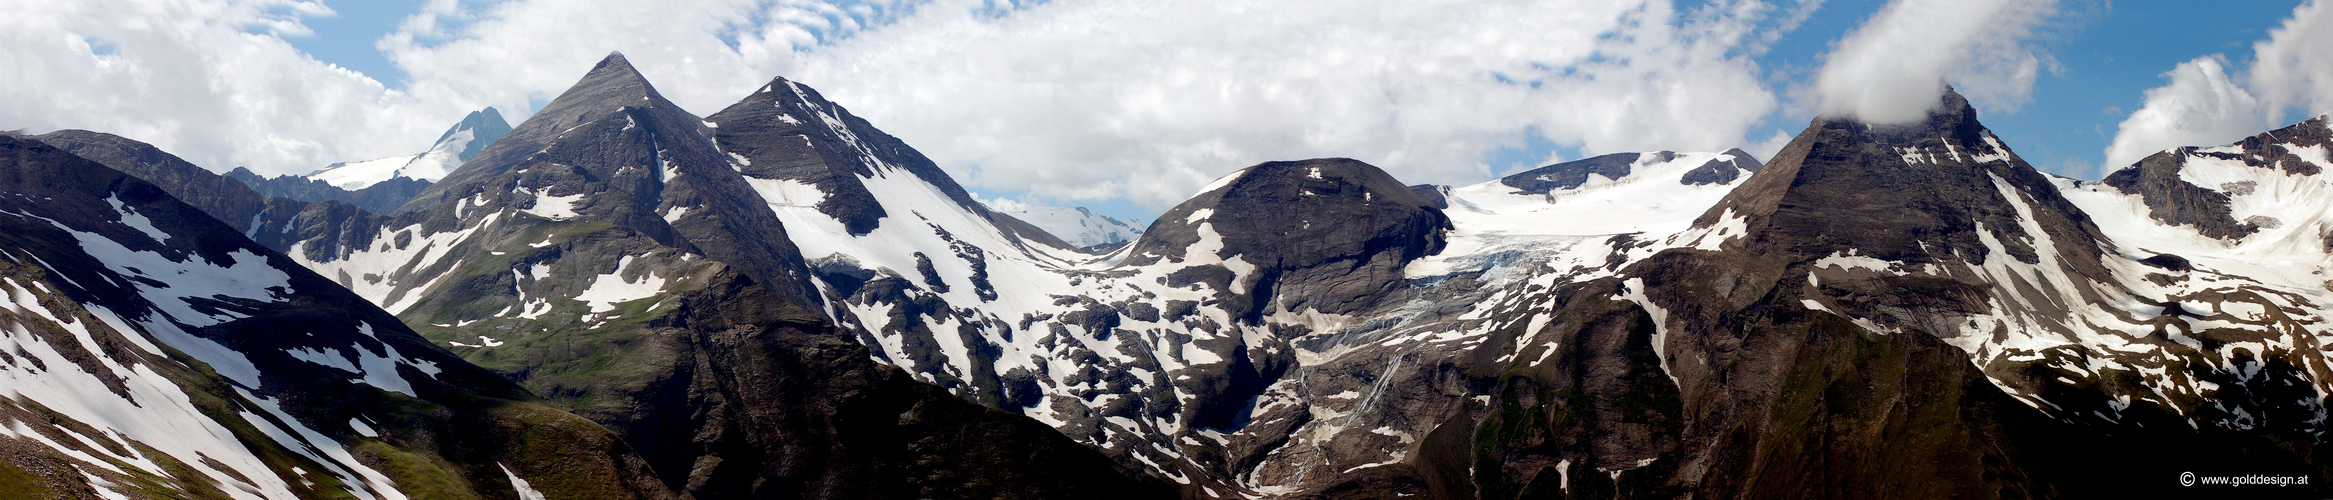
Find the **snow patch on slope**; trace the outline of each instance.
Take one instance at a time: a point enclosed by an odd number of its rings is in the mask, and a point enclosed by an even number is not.
[[[665,290],[666,279],[649,272],[642,272],[638,278],[625,277],[625,271],[636,258],[628,255],[621,258],[616,269],[610,273],[597,275],[587,288],[572,298],[589,305],[590,313],[602,313],[615,310],[617,304],[658,296]]]

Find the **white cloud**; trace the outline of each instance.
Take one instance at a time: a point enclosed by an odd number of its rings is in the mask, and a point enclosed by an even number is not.
[[[508,1],[474,9],[454,0],[436,0],[376,44],[395,65],[409,73],[409,92],[419,95],[463,95],[521,111],[559,94],[610,51],[621,51],[667,98],[697,114],[710,114],[742,98],[787,66],[796,45],[816,41],[791,24],[777,23],[765,32],[738,23],[806,9],[789,2],[765,7],[754,1],[641,2],[631,1]],[[813,16],[791,15],[802,23]]]
[[[1296,1],[1245,3],[1163,0],[1093,0],[1047,2],[997,17],[946,1],[924,7],[892,24],[804,54],[794,77],[822,91],[948,166],[971,186],[1021,188],[1048,199],[1127,198],[1156,208],[1172,204],[1221,174],[1262,161],[1345,155],[1379,165],[1408,182],[1465,182],[1490,178],[1489,151],[1524,144],[1517,132],[1533,126],[1547,140],[1593,153],[1651,149],[1720,149],[1743,145],[1746,131],[1776,106],[1746,54],[1770,5],[1733,1],[1681,15],[1666,2],[1540,1],[1326,2]]]
[[[84,2],[8,1],[0,24],[0,68],[0,89],[0,128],[26,128],[37,132],[62,128],[81,128],[115,133],[154,144],[204,166],[221,170],[242,164],[282,172],[311,170],[333,161],[391,154],[421,147],[466,111],[458,100],[424,101],[386,88],[365,76],[312,60],[279,38],[307,33],[297,16],[329,13],[320,3],[276,0],[156,1],[113,0]],[[412,138],[412,143],[386,148],[376,137]]]
[[[2113,141],[2106,150],[2106,162],[2100,166],[2109,172],[2131,165],[2155,152],[2177,146],[2224,144],[2262,131],[2273,119],[2260,99],[2232,80],[2225,69],[2226,61],[2218,54],[2182,63],[2165,75],[2172,83],[2145,91],[2145,104],[2122,122]]]
[[[1033,206],[1023,200],[1008,197],[988,198],[975,195],[977,201],[994,211],[1011,213],[1016,212],[1025,212]]]
[[[2254,44],[2255,58],[2249,80],[2253,91],[2263,100],[2278,108],[2299,108],[2311,113],[2323,113],[2333,107],[2333,11],[2323,3],[2312,0],[2298,7],[2282,26],[2272,31],[2268,39]]]
[[[40,89],[0,97],[0,125],[38,129],[72,127],[114,132],[152,143],[216,170],[244,164],[265,173],[301,173],[329,163],[412,152],[468,111],[494,104],[514,117],[563,90],[609,50],[621,50],[668,97],[693,112],[710,115],[778,74],[809,84],[933,157],[968,185],[1063,201],[1122,198],[1160,209],[1221,174],[1262,161],[1336,155],[1368,160],[1411,182],[1470,182],[1491,177],[1490,152],[1524,146],[1523,130],[1589,154],[1650,149],[1719,150],[1772,139],[1744,137],[1777,106],[1753,58],[1820,3],[1808,1],[1786,9],[1755,0],[1723,0],[1681,13],[1666,0],[1292,1],[1233,3],[1194,0],[914,1],[707,0],[679,2],[513,0],[486,5],[434,0],[375,45],[408,76],[399,90],[309,58],[279,38],[306,31],[298,16],[326,14],[321,4],[268,0],[114,0],[98,3],[11,1],[0,38],[17,47],[0,53],[0,65],[41,70],[0,75],[7,89]]]
[[[2182,146],[2209,146],[2229,143],[2276,127],[2286,112],[2296,109],[2320,114],[2333,107],[2333,15],[2323,3],[2311,1],[2298,6],[2279,28],[2272,30],[2268,38],[2254,44],[2254,61],[2247,74],[2231,74],[2227,58],[2216,54],[2185,62],[2163,75],[2171,82],[2145,92],[2145,104],[2122,122],[2100,168],[2110,170],[2126,167],[2154,152]]]
[[[1743,150],[1757,158],[1762,163],[1772,162],[1775,155],[1786,146],[1795,136],[1777,129],[1772,135],[1762,141],[1743,146]]]
[[[2025,103],[2043,59],[2023,44],[2036,27],[2055,14],[2055,0],[1894,0],[1835,45],[1812,87],[1819,100],[1818,112],[1827,116],[1854,116],[1871,123],[1901,123],[1921,119],[1934,106],[1948,81],[1974,104],[1989,109],[2013,109]]]

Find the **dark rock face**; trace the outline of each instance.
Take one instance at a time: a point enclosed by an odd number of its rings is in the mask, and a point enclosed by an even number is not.
[[[1714,159],[1686,173],[1681,180],[1682,184],[1693,185],[1728,184],[1740,176],[1758,172],[1764,165],[1751,155],[1735,147],[1725,152],[1728,158]]]
[[[431,185],[429,181],[399,176],[352,191],[318,180],[290,175],[267,178],[240,166],[221,176],[146,144],[111,134],[78,130],[65,130],[32,137],[126,173],[155,181],[171,193],[241,230],[250,231],[251,217],[259,213],[268,198],[286,198],[303,202],[342,202],[376,214],[390,214]],[[457,156],[466,160],[511,130],[496,110],[490,108],[470,114],[439,138],[441,144],[461,131],[470,131],[472,138]]]
[[[2193,359],[2220,355],[2104,321],[2127,321],[2142,328],[2163,319],[2111,320],[2099,311],[2133,296],[2095,225],[2048,181],[1983,130],[1963,100],[1950,93],[1926,122],[1893,127],[1821,118],[1682,236],[1711,244],[1661,251],[1606,278],[1556,288],[1549,309],[1558,319],[1544,333],[1547,362],[1502,367],[1489,414],[1477,424],[1476,462],[1501,464],[1474,477],[1481,498],[1521,498],[1554,493],[1628,496],[1799,497],[2086,496],[2147,494],[2156,487],[2124,481],[2125,472],[2171,478],[2193,463],[2159,457],[2241,456],[2254,468],[2316,474],[2309,416],[2322,414],[2321,403],[2303,390],[2278,396],[2167,395],[2185,389],[2133,385],[2158,356]],[[2228,421],[2212,404],[2238,404],[2289,417]],[[2297,381],[2307,377],[2290,358],[2278,357],[2265,377]],[[2094,343],[2134,342],[2160,352],[2136,355],[2099,350]],[[2189,365],[2178,376],[2220,380],[2220,368]],[[2162,269],[2186,267],[2177,257],[2147,261]],[[2071,339],[2035,349],[2027,338]],[[2201,294],[2138,301],[2212,300]]]
[[[1143,265],[1170,258],[1176,261],[1238,259],[1254,266],[1253,272],[1215,278],[1238,281],[1227,288],[1238,291],[1224,302],[1234,318],[1249,320],[1269,312],[1265,302],[1278,294],[1287,311],[1308,307],[1331,313],[1355,312],[1376,305],[1371,301],[1402,280],[1400,269],[1411,261],[1441,251],[1450,222],[1433,203],[1372,165],[1349,159],[1319,159],[1294,162],[1269,162],[1244,169],[1235,181],[1191,199],[1162,215],[1133,246],[1128,265]],[[1195,254],[1202,242],[1216,243],[1215,255]]]
[[[621,362],[655,374],[638,385],[600,380],[590,389],[545,387],[555,393],[584,393],[605,399],[592,414],[624,432],[679,489],[697,498],[1090,498],[1095,497],[1168,498],[1171,486],[1125,469],[1036,421],[967,402],[891,367],[870,362],[868,350],[819,316],[791,306],[732,272],[715,272],[704,289],[674,297],[673,313],[652,319],[640,345],[606,344]],[[562,369],[552,364],[513,368],[541,371]]]
[[[63,130],[28,138],[42,142],[162,187],[172,196],[240,230],[247,229],[265,198],[242,184],[220,176],[150,145],[111,134],[78,130]]]
[[[853,146],[857,144],[855,136],[849,142],[830,131],[826,123],[804,122],[802,117],[817,121],[823,116],[815,111],[800,109],[808,104],[808,93],[798,95],[793,83],[780,79],[771,83],[747,99],[712,116],[714,122],[726,125],[715,133],[717,140],[724,139],[724,149],[757,161],[747,167],[756,178],[793,179],[811,184],[827,194],[817,209],[841,222],[850,234],[861,235],[871,232],[889,215],[856,178],[875,175]],[[830,161],[830,157],[846,157],[847,161]]]
[[[1526,194],[1545,194],[1553,190],[1577,188],[1586,183],[1590,174],[1600,175],[1609,179],[1617,179],[1631,174],[1631,166],[1648,154],[1632,153],[1615,153],[1550,165],[1501,178],[1501,182]],[[1650,161],[1667,161],[1675,156],[1672,152],[1648,153],[1653,157]]]
[[[765,162],[715,143],[714,126],[661,99],[619,55],[611,55],[567,93],[394,216],[373,216],[333,202],[284,207],[268,217],[265,230],[291,227],[279,241],[312,267],[378,302],[465,357],[615,431],[639,450],[669,488],[695,498],[1086,497],[1108,492],[1136,496],[1171,496],[1175,488],[1119,466],[1033,420],[981,407],[873,361],[873,354],[814,312],[827,306],[791,238],[763,197],[749,183],[749,165]],[[954,288],[994,295],[995,286],[978,274],[933,279]],[[916,285],[868,273],[856,286],[873,291]],[[968,247],[927,260],[978,258],[981,249]],[[850,276],[856,269],[822,266],[820,273]],[[524,155],[496,153],[523,145]]]
[[[662,99],[619,53],[599,62],[584,78],[558,98],[547,104],[526,122],[478,152],[470,162],[406,204],[399,212],[430,208],[453,196],[449,189],[470,184],[499,175],[519,165],[550,143],[566,135],[570,128],[619,116],[632,107],[645,105],[647,101]]]
[[[1374,167],[1343,158],[1269,163],[1245,169],[1163,216],[1136,243],[1108,255],[1072,255],[1024,222],[985,210],[921,156],[798,83],[779,79],[699,127],[612,58],[518,137],[536,137],[515,165],[470,164],[471,177],[424,208],[378,217],[346,204],[270,200],[249,233],[374,300],[463,357],[617,431],[673,490],[696,497],[1086,497],[1120,491],[1167,494],[1172,477],[1185,497],[2053,497],[2146,496],[2204,460],[2244,472],[2326,476],[2315,455],[2328,414],[2317,284],[2225,273],[2228,255],[2106,238],[2132,222],[2088,205],[2115,193],[2037,173],[1977,122],[1973,108],[1951,93],[1924,122],[1886,126],[1819,118],[1766,165],[1744,153],[1633,153],[1565,163],[1475,187],[1404,186]],[[1676,195],[1661,217],[1620,235],[1601,225],[1527,227],[1533,214],[1579,214],[1643,192]],[[2314,176],[2309,146],[2262,143],[2189,155]],[[731,240],[760,238],[801,245],[801,277],[740,259],[766,252]],[[2221,211],[2272,236],[2317,223]],[[2212,200],[2146,195],[2179,188],[2127,183],[2154,210]],[[2265,183],[2217,187],[2226,202],[2278,188]]]
[[[739,269],[797,304],[821,304],[820,295],[809,286],[807,268],[783,227],[710,139],[707,123],[663,99],[619,54],[613,54],[533,117],[401,209],[409,213],[429,209],[442,214],[459,213],[456,201],[465,196],[503,197],[503,192],[524,188],[530,198],[584,196],[573,217],[622,225],[667,245],[695,251]],[[513,199],[504,203],[536,203]]]
[[[2096,226],[2053,187],[2048,178],[2016,159],[1975,118],[1975,110],[1956,94],[1948,94],[1928,121],[1909,125],[1876,127],[1849,120],[1818,119],[1781,151],[1771,163],[1695,224],[1715,224],[1729,212],[1749,218],[1753,230],[1773,235],[1755,243],[1800,256],[1820,256],[1849,249],[1878,259],[1919,264],[1956,254],[1980,263],[1988,253],[1978,234],[1980,225],[1994,232],[2020,227],[2020,216],[2011,201],[2032,204],[2036,223],[2050,234],[2005,238],[2001,242],[2011,256],[2028,263],[2036,260],[2035,236],[2046,236],[2082,275],[2101,278]],[[1994,184],[1994,177],[2030,200],[2008,200]]]
[[[2328,129],[2328,118],[2320,116],[2294,125],[2247,138],[2228,148],[2207,149],[2190,146],[2156,153],[2131,166],[2108,175],[2103,182],[2125,193],[2141,196],[2149,208],[2151,217],[2166,224],[2192,226],[2204,236],[2238,241],[2262,229],[2256,221],[2237,221],[2230,210],[2231,194],[2249,194],[2250,186],[2197,186],[2181,178],[2180,172],[2192,160],[2240,161],[2247,167],[2280,171],[2288,175],[2318,175],[2323,168],[2317,165],[2333,159],[2325,157],[2325,148],[2333,145],[2333,129]]]
[[[547,406],[519,387],[431,345],[375,306],[239,235],[237,231],[155,186],[34,140],[0,136],[0,213],[0,250],[11,262],[0,265],[18,300],[0,316],[32,337],[12,336],[14,355],[0,355],[0,368],[48,385],[43,394],[76,394],[71,402],[34,396],[0,404],[0,417],[102,438],[99,442],[41,430],[52,446],[1,436],[0,472],[10,472],[16,494],[90,495],[99,488],[139,497],[228,498],[226,491],[329,497],[394,488],[417,497],[460,498],[514,495],[514,475],[549,495],[671,499],[641,460],[604,428]],[[119,396],[136,410],[76,422],[76,409]],[[85,372],[98,386],[60,387],[59,370]],[[223,439],[210,447],[184,451],[179,443]],[[187,412],[169,423],[145,422],[175,410]],[[41,345],[42,357],[26,353],[25,345]],[[75,360],[68,367],[41,358]],[[84,474],[53,475],[60,468]],[[203,187],[205,179],[179,179]]]
[[[745,99],[707,118],[720,125],[714,135],[725,150],[749,159],[742,172],[754,178],[795,180],[808,183],[827,193],[817,209],[841,222],[852,235],[866,235],[891,216],[876,200],[859,178],[875,176],[880,167],[900,168],[937,189],[963,208],[981,213],[989,212],[923,154],[822,97],[816,90],[779,77]]]
[[[1429,184],[1421,184],[1409,186],[1412,191],[1427,199],[1434,208],[1446,210],[1450,209],[1447,197],[1450,186],[1445,186]]]
[[[333,201],[349,204],[373,213],[384,214],[392,212],[428,187],[431,182],[399,176],[353,191],[347,190],[323,181],[290,175],[268,178],[244,168],[239,167],[223,175],[229,178],[243,183],[265,198],[284,198],[307,202]]]
[[[426,181],[397,178],[352,193],[323,183],[289,176],[260,181],[259,187],[299,186],[292,194],[302,194],[301,189],[314,188],[322,200],[264,196],[241,180],[258,176],[241,167],[223,177],[145,143],[106,133],[66,130],[29,138],[63,149],[86,152],[91,160],[139,178],[167,179],[153,183],[176,198],[201,201],[193,204],[206,214],[243,232],[245,236],[275,251],[291,252],[293,245],[314,239],[298,252],[312,260],[320,260],[368,246],[379,233],[375,225],[392,220],[353,203],[381,201],[367,196],[402,199],[395,191],[426,186]],[[417,222],[423,217],[404,217]]]
[[[1550,165],[1501,178],[1500,182],[1524,194],[1544,195],[1557,190],[1571,190],[1587,184],[1590,173],[1614,180],[1631,175],[1635,165],[1674,162],[1679,155],[1668,150],[1649,153],[1615,153]],[[1687,171],[1679,181],[1686,185],[1728,185],[1741,176],[1756,172],[1764,165],[1751,155],[1736,147]]]

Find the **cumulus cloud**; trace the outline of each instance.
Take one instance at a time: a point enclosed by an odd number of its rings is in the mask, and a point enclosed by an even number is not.
[[[285,41],[286,37],[315,36],[300,20],[333,12],[321,2],[284,0],[108,0],[61,2],[8,0],[0,20],[0,65],[10,68],[0,78],[0,128],[40,131],[82,127],[143,140],[216,171],[245,165],[265,174],[303,174],[331,163],[415,153],[469,112],[493,104],[515,119],[570,85],[610,50],[625,50],[666,95],[695,111],[717,110],[787,68],[798,48],[850,34],[908,10],[902,2],[856,1],[537,2],[515,1],[481,5],[457,0],[431,0],[395,32],[374,44],[408,75],[403,88],[391,88],[370,77],[314,59]]]
[[[305,32],[299,17],[329,12],[320,3],[283,0],[106,0],[99,2],[25,2],[0,21],[0,39],[22,48],[0,52],[0,64],[41,70],[0,75],[7,88],[40,90],[0,96],[0,125],[38,129],[72,127],[116,132],[156,144],[216,170],[244,164],[265,173],[303,173],[325,164],[412,152],[468,111],[494,104],[515,118],[562,91],[609,50],[621,50],[669,99],[700,115],[717,111],[779,74],[809,84],[931,156],[970,186],[1024,194],[1022,201],[1124,199],[1160,209],[1226,172],[1262,161],[1331,156],[1362,158],[1412,182],[1473,182],[1492,177],[1491,153],[1539,140],[1590,154],[1638,150],[1720,150],[1776,141],[1745,136],[1778,105],[1752,58],[1805,18],[1819,0],[1779,6],[1758,0],[1720,0],[1682,11],[1666,0],[1291,1],[1232,3],[1195,0],[706,0],[666,3],[601,0],[432,1],[374,45],[408,75],[399,89],[310,58],[281,39]]]
[[[2274,128],[2286,112],[2296,109],[2319,114],[2333,107],[2333,15],[2322,2],[2311,1],[2297,7],[2290,18],[2254,46],[2254,61],[2249,71],[2240,75],[2230,71],[2228,58],[2217,53],[2186,62],[2164,74],[2170,83],[2145,92],[2145,104],[2121,123],[2101,168],[2110,170],[2126,167],[2155,152],[2176,147],[2224,144]]]
[[[1029,210],[1032,206],[1024,201],[1008,197],[988,198],[975,195],[975,199],[992,210],[999,212],[1015,213]]]
[[[417,95],[462,95],[521,110],[555,96],[611,51],[620,51],[670,100],[694,112],[707,115],[739,99],[777,74],[789,70],[796,50],[817,44],[816,28],[839,37],[861,23],[838,4],[741,0],[716,0],[685,2],[511,0],[477,7],[455,0],[434,0],[375,45],[409,75],[409,91]],[[872,15],[877,4],[853,4]],[[841,21],[821,17],[820,13],[836,15]]]
[[[2145,105],[2122,122],[2114,139],[2107,149],[2103,168],[2111,170],[2131,165],[2157,151],[2182,145],[2222,144],[2263,131],[2274,118],[2261,100],[2231,78],[2225,68],[2226,62],[2222,56],[2211,55],[2183,63],[2164,75],[2171,84],[2145,91]]]
[[[1901,123],[1921,119],[1937,102],[1947,82],[1978,106],[1993,109],[2013,109],[2025,103],[2044,60],[2024,44],[2044,21],[2055,15],[2055,0],[1894,0],[1834,45],[1814,83],[1819,113],[1826,116],[1853,116],[1871,123]]]
[[[2296,8],[2292,16],[2271,33],[2269,39],[2254,44],[2255,60],[2249,80],[2255,93],[2268,103],[2281,108],[2299,108],[2309,112],[2322,113],[2333,107],[2333,14],[2324,3],[2312,0]]]
[[[1152,207],[1171,205],[1225,172],[1263,161],[1328,156],[1352,157],[1373,163],[1410,182],[1471,182],[1490,178],[1489,152],[1524,145],[1526,128],[1557,144],[1593,153],[1651,149],[1720,149],[1744,145],[1747,130],[1776,106],[1748,56],[1768,34],[1777,8],[1761,2],[1720,2],[1692,12],[1678,12],[1667,2],[1542,1],[1310,2],[1233,3],[1175,0],[1090,0],[1045,2],[998,17],[954,2],[929,4],[891,25],[803,54],[795,75],[932,156],[973,186],[1026,188],[1038,197],[1066,200],[1125,197]]]
[[[420,100],[362,75],[308,58],[280,37],[307,34],[298,17],[331,12],[320,3],[263,0],[169,1],[104,0],[84,2],[8,1],[0,20],[0,63],[0,89],[0,128],[26,128],[35,131],[81,128],[115,133],[152,143],[210,168],[224,170],[239,164],[301,174],[334,161],[384,156],[419,148],[468,110],[460,100]],[[381,144],[380,137],[411,138],[401,145]]]

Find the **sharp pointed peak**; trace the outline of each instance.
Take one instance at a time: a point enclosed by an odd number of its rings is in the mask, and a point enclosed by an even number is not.
[[[613,66],[621,66],[627,68],[631,67],[628,60],[620,51],[612,51],[607,55],[593,68],[596,70]]]
[[[1936,101],[1921,118],[1903,122],[1878,123],[1866,121],[1854,115],[1820,116],[1811,121],[1809,130],[1826,129],[1866,130],[1885,136],[1906,137],[1944,135],[1960,142],[1972,144],[1980,142],[1991,133],[1979,120],[1978,112],[1967,99],[1950,86],[1942,86]]]
[[[1977,112],[1968,99],[1949,84],[1940,84],[1936,93],[1926,104],[1925,111],[1915,115],[1897,116],[1890,114],[1878,119],[1872,119],[1857,109],[1832,110],[1821,113],[1812,121],[1812,125],[1842,128],[1876,128],[1880,129],[1914,127],[1932,128],[1940,124],[1950,128],[1956,128],[1977,122]],[[1893,106],[1873,105],[1882,113],[1892,113]]]
[[[778,99],[794,100],[798,96],[801,100],[818,101],[824,101],[823,96],[811,86],[798,81],[794,81],[782,76],[775,76],[747,99],[773,100]]]
[[[598,104],[619,102],[627,104],[646,99],[660,101],[664,98],[645,77],[619,52],[611,52],[567,90],[537,113],[544,112],[565,104],[592,107]]]
[[[591,71],[586,74],[584,81],[615,79],[636,81],[646,86],[646,80],[621,52],[612,52],[594,65]]]
[[[1930,119],[1935,120],[1940,117],[1950,117],[1959,118],[1972,123],[1976,120],[1977,113],[1970,102],[1950,85],[1945,85],[1936,106],[1930,112]]]

